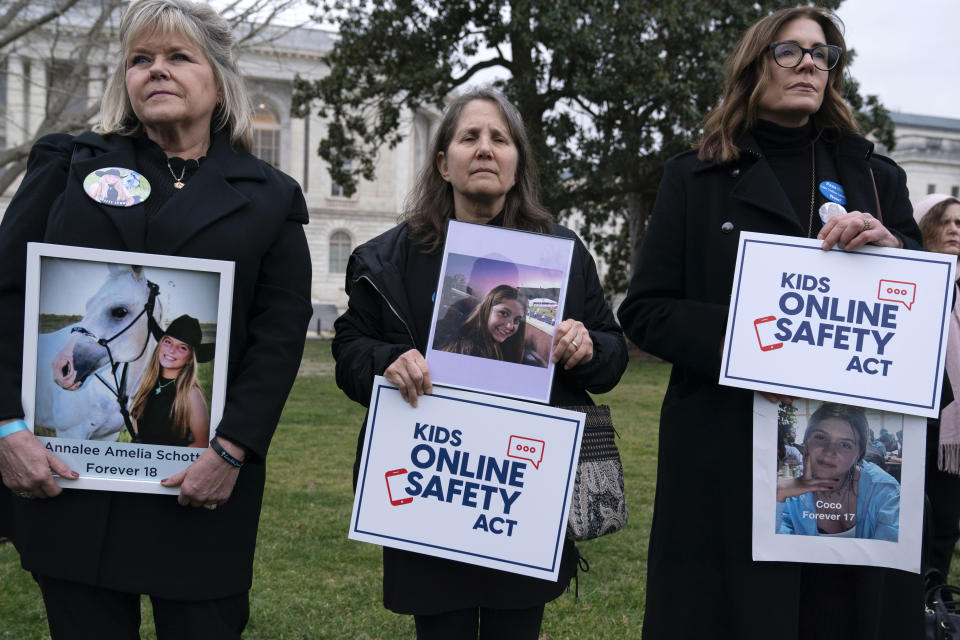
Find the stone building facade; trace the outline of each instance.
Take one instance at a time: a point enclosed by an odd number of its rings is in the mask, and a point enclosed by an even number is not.
[[[890,156],[905,170],[910,198],[914,204],[928,193],[944,193],[960,197],[960,119],[893,112],[891,117],[895,125],[895,147],[893,152],[880,148],[880,152]]]
[[[306,228],[313,263],[312,295],[316,312],[312,329],[329,329],[337,312],[345,308],[344,277],[347,258],[354,247],[394,226],[419,165],[425,160],[427,144],[438,114],[425,112],[406,115],[404,141],[392,149],[383,148],[378,156],[376,181],[361,181],[355,194],[347,198],[338,184],[333,183],[324,161],[316,154],[326,123],[316,115],[298,119],[290,115],[293,78],[298,74],[307,79],[321,78],[327,71],[321,56],[334,45],[333,33],[321,29],[301,28],[280,31],[260,44],[244,48],[239,61],[255,108],[256,137],[254,153],[295,178],[303,188],[311,219]],[[0,51],[0,150],[31,139],[43,119],[47,102],[57,90],[57,74],[61,72],[61,61],[44,46],[21,46],[15,51]],[[89,78],[73,98],[78,110],[95,104],[102,94],[104,79],[118,53],[110,45],[96,55],[102,64],[89,66]],[[16,182],[0,198],[0,215],[16,188]]]

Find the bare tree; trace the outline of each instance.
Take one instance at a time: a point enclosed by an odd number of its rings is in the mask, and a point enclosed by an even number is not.
[[[30,111],[42,111],[42,117],[32,119],[33,126],[26,126],[26,118],[14,121],[22,112],[15,113],[6,102],[6,95],[0,95],[0,196],[4,193],[25,169],[30,149],[39,137],[56,132],[76,134],[89,129],[99,109],[99,101],[88,95],[90,87],[105,86],[106,74],[115,66],[117,51],[117,30],[120,18],[130,0],[13,0],[9,7],[0,10],[0,75],[7,74],[0,88],[10,94],[11,83],[20,83],[25,94],[42,84],[47,98],[44,105],[30,105]],[[303,0],[231,0],[218,10],[233,26],[239,49],[267,47],[297,26],[279,26],[279,19],[303,5]],[[7,62],[13,55],[30,62],[32,73],[12,69]],[[14,144],[10,143],[10,131],[19,131]]]

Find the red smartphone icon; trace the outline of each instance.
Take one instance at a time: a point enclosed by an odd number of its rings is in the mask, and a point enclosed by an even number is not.
[[[776,325],[768,324],[776,320],[776,316],[767,316],[759,318],[754,321],[755,329],[759,345],[762,351],[769,351],[781,348],[784,344],[781,342],[774,342],[773,331]]]
[[[413,501],[413,497],[400,497],[395,499],[393,495],[395,489],[398,496],[403,496],[402,492],[406,484],[403,480],[408,472],[405,468],[400,468],[394,470],[386,471],[385,476],[388,492],[388,497],[392,505],[397,506],[407,504]]]

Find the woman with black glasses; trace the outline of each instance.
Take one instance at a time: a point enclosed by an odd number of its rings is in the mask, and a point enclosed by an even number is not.
[[[872,153],[873,145],[861,136],[843,97],[845,47],[839,20],[831,11],[803,7],[779,10],[751,26],[729,59],[721,102],[707,118],[698,148],[671,159],[667,164],[631,286],[618,314],[626,334],[641,348],[674,363],[661,414],[658,481],[649,549],[644,639],[717,638],[833,639],[919,638],[923,618],[919,578],[913,574],[876,568],[751,561],[752,484],[752,392],[717,385],[739,234],[744,230],[822,239],[823,248],[853,249],[868,244],[919,249],[920,234],[912,218],[903,171],[888,159]],[[845,208],[822,225],[819,208],[830,201]],[[725,442],[723,460],[718,462],[716,448],[691,445],[719,437]]]

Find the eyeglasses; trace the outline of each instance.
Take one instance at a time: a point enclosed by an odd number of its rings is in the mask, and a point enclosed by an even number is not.
[[[811,48],[805,48],[792,41],[772,42],[768,48],[773,51],[773,58],[778,65],[784,68],[795,68],[801,63],[805,54],[809,54],[816,68],[822,71],[828,71],[834,68],[839,61],[842,53],[841,47],[834,45],[818,45]]]

